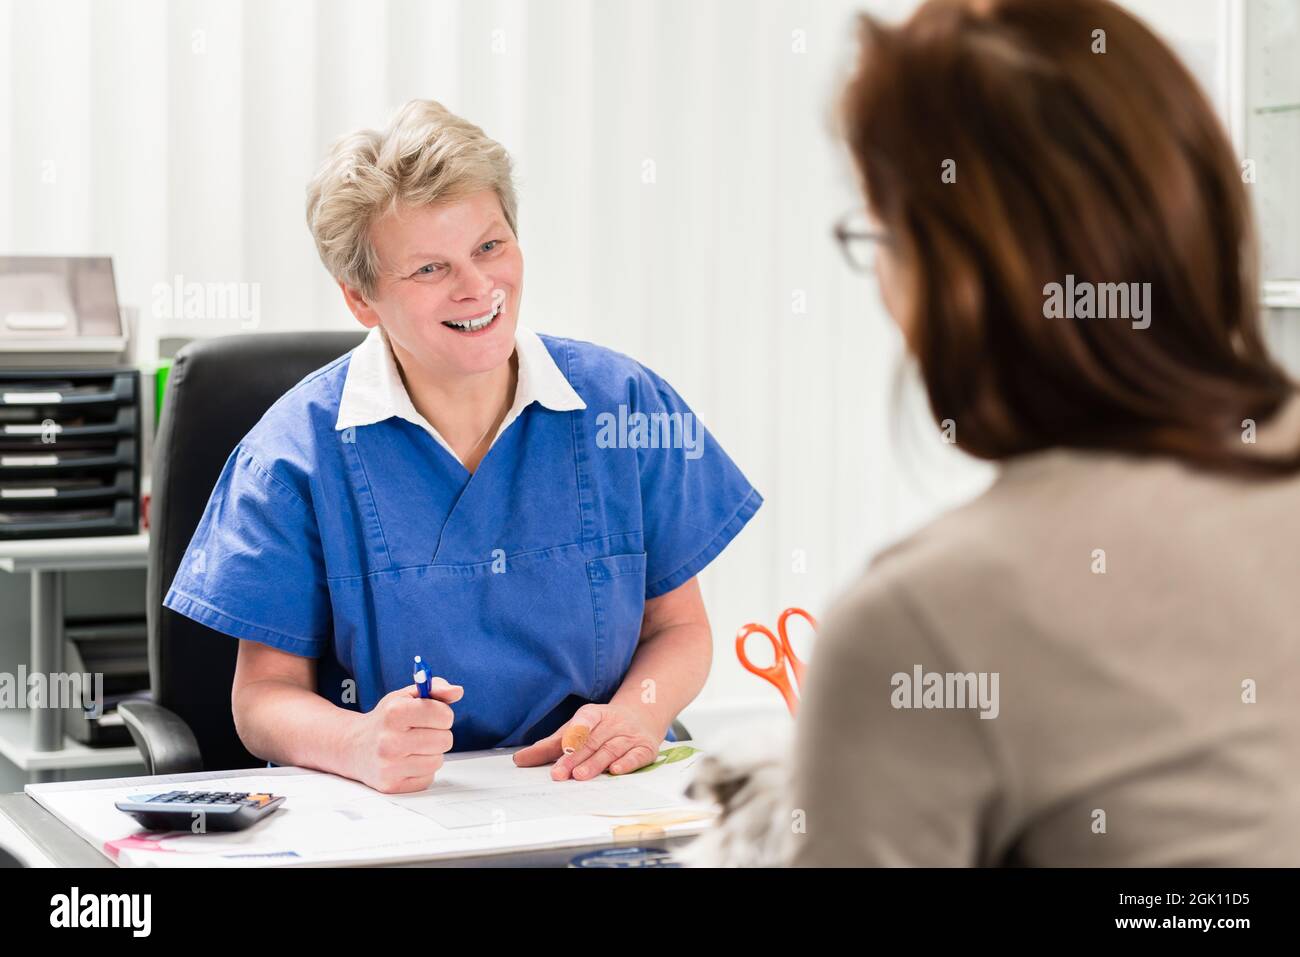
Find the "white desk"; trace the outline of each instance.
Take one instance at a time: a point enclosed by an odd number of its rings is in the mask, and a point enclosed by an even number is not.
[[[11,844],[7,849],[16,854],[30,866],[90,868],[115,868],[114,863],[27,794],[19,792],[0,794],[0,839],[8,833]],[[577,856],[597,850],[628,845],[606,841],[589,845],[485,854],[466,857],[365,866],[424,867],[446,868],[453,867],[565,867]],[[650,846],[674,851],[685,848],[697,835],[669,835],[637,842],[638,846]]]

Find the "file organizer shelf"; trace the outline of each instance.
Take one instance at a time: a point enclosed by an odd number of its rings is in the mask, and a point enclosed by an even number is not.
[[[141,417],[139,373],[131,368],[60,370],[0,369],[0,540],[135,534],[140,519]]]

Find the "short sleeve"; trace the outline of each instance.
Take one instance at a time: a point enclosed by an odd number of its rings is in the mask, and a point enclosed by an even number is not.
[[[320,540],[313,508],[240,445],[229,456],[164,601],[163,605],[208,627],[234,637],[256,641],[299,656],[318,658],[328,650],[332,632],[331,613]]]
[[[646,598],[661,596],[690,580],[723,550],[756,512],[764,500],[674,389],[650,370],[645,370],[639,410],[647,417],[637,423],[648,428],[651,441],[638,449],[646,559]],[[663,441],[676,435],[678,440]]]
[[[980,864],[986,841],[986,814],[998,791],[987,737],[989,722],[970,709],[900,707],[894,696],[898,675],[911,676],[918,664],[929,672],[953,668],[898,589],[874,573],[830,614],[817,638],[796,723],[793,779],[793,807],[803,812],[804,829],[793,836],[791,866],[971,866]]]

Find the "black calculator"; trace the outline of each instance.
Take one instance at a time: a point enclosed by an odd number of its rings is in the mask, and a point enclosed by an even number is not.
[[[285,801],[285,797],[264,793],[172,791],[166,793],[137,795],[115,802],[116,808],[130,815],[146,828],[152,830],[179,830],[195,832],[242,830],[271,814]]]

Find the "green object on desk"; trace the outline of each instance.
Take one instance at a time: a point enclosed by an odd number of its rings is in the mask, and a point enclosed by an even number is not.
[[[680,745],[660,750],[659,755],[655,761],[629,773],[630,774],[644,773],[664,764],[673,763],[682,760],[699,751],[699,749],[688,745]]]
[[[166,386],[171,370],[172,363],[169,359],[159,361],[156,368],[155,377],[156,385],[155,408],[155,422],[160,421]]]

